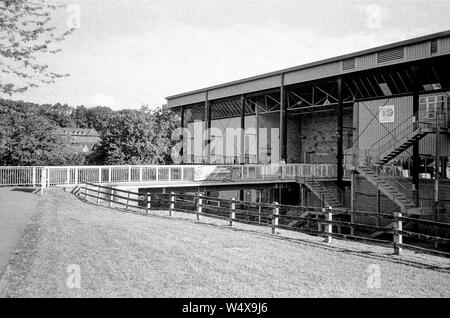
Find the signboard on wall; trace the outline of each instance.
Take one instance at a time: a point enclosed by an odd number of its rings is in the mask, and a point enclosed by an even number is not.
[[[380,106],[379,109],[379,122],[382,123],[393,123],[394,121],[395,116],[394,105],[386,105],[384,106]]]

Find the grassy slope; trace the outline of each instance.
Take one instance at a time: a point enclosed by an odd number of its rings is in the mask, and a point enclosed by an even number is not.
[[[32,214],[35,209],[40,197],[30,192],[25,192],[29,190],[33,192],[33,189],[27,188],[0,188],[0,274],[2,273],[10,258],[17,246],[17,244]]]
[[[30,297],[123,297],[321,297],[336,296],[340,297],[403,296],[417,297],[438,296],[449,297],[450,270],[448,259],[409,253],[401,257],[390,256],[391,249],[357,243],[334,240],[330,246],[322,243],[320,238],[284,231],[276,238],[269,235],[270,229],[239,225],[241,231],[226,227],[227,222],[203,218],[201,225],[188,216],[178,213],[172,220],[158,216],[146,217],[89,205],[62,191],[48,192],[40,203],[21,243],[21,251],[14,259],[0,282],[0,296]],[[70,289],[66,288],[67,268],[72,263],[81,267],[81,289]],[[381,289],[371,289],[367,287],[367,267],[372,263],[381,267]]]

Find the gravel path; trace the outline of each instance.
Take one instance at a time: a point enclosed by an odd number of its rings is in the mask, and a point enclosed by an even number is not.
[[[180,213],[169,219],[165,211],[149,217],[104,208],[85,203],[71,195],[60,190],[54,190],[47,193],[37,207],[33,220],[27,227],[21,242],[21,250],[11,263],[0,282],[0,297],[373,297],[450,297],[450,261],[445,258],[407,252],[400,257],[393,256],[391,248],[346,241],[335,240],[330,244],[322,243],[323,239],[289,231],[281,231],[280,235],[272,236],[268,228],[244,225],[228,228],[227,222],[203,217],[200,223],[195,221],[192,216]],[[67,288],[67,280],[70,275],[67,271],[74,268],[80,268],[80,288]]]

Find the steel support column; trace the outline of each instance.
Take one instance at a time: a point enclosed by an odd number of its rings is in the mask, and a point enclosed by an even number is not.
[[[280,97],[280,124],[279,122],[280,134],[280,160],[287,163],[287,112],[286,91],[284,85],[284,74],[285,73],[281,74]]]
[[[255,107],[255,111],[256,133],[256,163],[258,164],[262,163],[260,161],[260,144],[259,125],[259,113],[258,106]]]
[[[207,164],[211,163],[211,155],[210,151],[211,151],[210,147],[211,139],[211,106],[208,97],[208,91],[206,91],[205,94],[205,143],[204,160],[206,159]]]
[[[415,141],[413,144],[412,165],[412,170],[411,172],[413,184],[413,190],[414,200],[417,207],[419,204],[419,176],[420,166],[419,145],[419,141]],[[419,118],[418,119],[419,103],[419,96],[418,85],[416,82],[415,85],[413,95],[413,114],[415,114],[415,121],[418,122]],[[415,82],[416,80],[415,76],[414,78]]]
[[[344,172],[343,167],[343,99],[342,94],[343,82],[342,77],[337,78],[338,100],[336,112],[337,120],[337,162],[336,160],[337,168],[337,184],[340,189],[344,189],[343,180],[343,176]]]
[[[440,168],[440,130],[439,123],[438,125],[440,114],[440,110],[436,115],[436,123],[435,146],[435,151],[434,174],[434,204],[433,204],[435,215],[435,221],[439,221],[439,181],[441,177]]]
[[[245,164],[245,100],[244,95],[241,95],[240,104],[241,102],[241,114],[240,129],[241,127],[240,136],[240,162],[241,164]]]
[[[184,106],[181,106],[180,111],[180,121],[181,133],[179,139],[180,137],[181,143],[181,148],[179,152],[181,159],[181,164],[184,164],[184,137],[185,131],[184,133],[185,125],[185,118],[184,120],[185,114],[185,110]]]
[[[447,163],[448,161],[447,157],[441,157],[441,173],[440,175],[441,179],[447,179],[449,177],[446,172]]]

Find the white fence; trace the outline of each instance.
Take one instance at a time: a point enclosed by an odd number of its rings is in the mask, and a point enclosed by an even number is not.
[[[6,166],[0,166],[0,185],[28,185],[33,186],[41,184],[41,180],[43,167],[39,166],[12,166],[14,167]]]
[[[0,185],[19,185],[48,187],[52,186],[73,185],[84,182],[110,184],[108,183],[137,183],[160,182],[171,182],[182,181],[186,182],[207,181],[215,181],[230,182],[264,180],[283,180],[299,178],[336,178],[336,166],[329,164],[270,164],[268,165],[219,165],[215,166],[207,165],[139,165],[117,166],[68,166],[34,167],[19,166],[13,167],[0,167]]]

